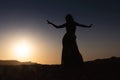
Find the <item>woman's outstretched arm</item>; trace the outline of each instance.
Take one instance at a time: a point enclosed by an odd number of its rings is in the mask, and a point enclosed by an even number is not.
[[[76,25],[77,26],[89,28],[91,28],[93,24],[88,25],[80,24],[76,22],[75,21]]]
[[[65,24],[61,25],[56,25],[53,23],[47,20],[48,24],[50,24],[54,26],[56,28],[64,28],[65,26]]]

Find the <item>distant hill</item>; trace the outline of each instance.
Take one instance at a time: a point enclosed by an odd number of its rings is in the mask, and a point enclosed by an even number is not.
[[[96,64],[103,63],[101,64],[106,63],[114,63],[115,62],[120,63],[120,57],[111,57],[111,58],[97,59],[92,61],[88,61],[84,63],[87,64],[91,64],[98,63]],[[22,62],[15,60],[0,60],[0,65],[30,65],[36,64],[38,63],[29,62],[31,61],[27,62]],[[39,63],[38,65],[40,65]]]
[[[16,60],[0,60],[0,65],[30,65],[35,64],[37,63],[27,62],[20,62]]]
[[[112,56],[114,57],[109,58],[97,59],[92,61],[88,61],[85,63],[115,63],[113,62],[119,63],[120,61],[120,57],[116,57]]]

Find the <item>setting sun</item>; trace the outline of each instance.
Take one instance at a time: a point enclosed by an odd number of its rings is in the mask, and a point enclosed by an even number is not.
[[[24,57],[28,56],[30,51],[30,47],[25,43],[20,43],[16,45],[15,52],[18,56],[23,57]]]
[[[19,59],[22,60],[20,59],[25,59],[30,56],[31,51],[31,47],[29,43],[24,41],[23,41],[16,43],[13,49],[14,51],[15,56]]]

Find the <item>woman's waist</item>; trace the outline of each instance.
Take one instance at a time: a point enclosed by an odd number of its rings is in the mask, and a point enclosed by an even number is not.
[[[67,32],[65,35],[65,36],[70,37],[75,37],[76,36],[74,32]]]
[[[75,34],[75,31],[67,31],[66,34]]]

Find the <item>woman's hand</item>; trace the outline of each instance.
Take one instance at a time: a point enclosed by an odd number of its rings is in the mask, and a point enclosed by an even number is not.
[[[48,24],[52,24],[48,19],[47,22]]]
[[[94,25],[92,24],[90,24],[89,27],[90,28]]]

